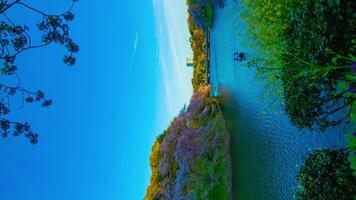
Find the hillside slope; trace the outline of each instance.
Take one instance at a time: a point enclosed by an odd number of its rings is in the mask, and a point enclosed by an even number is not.
[[[201,86],[193,95],[187,110],[174,119],[170,126],[164,133],[157,137],[156,141],[152,148],[152,152],[150,158],[150,163],[152,171],[152,175],[145,199],[147,200],[156,199],[217,199],[221,200],[228,199],[232,199],[231,192],[231,167],[229,151],[229,135],[225,128],[225,123],[221,113],[217,98],[210,97],[210,86]]]

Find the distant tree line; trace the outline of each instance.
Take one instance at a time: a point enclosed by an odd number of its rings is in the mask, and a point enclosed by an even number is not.
[[[196,92],[200,85],[205,85],[207,80],[206,73],[206,46],[205,42],[206,38],[205,34],[202,28],[198,27],[194,22],[193,18],[190,14],[188,20],[188,25],[189,31],[191,35],[191,39],[190,39],[192,51],[193,51],[193,66],[194,68],[192,82],[194,92],[195,90]]]

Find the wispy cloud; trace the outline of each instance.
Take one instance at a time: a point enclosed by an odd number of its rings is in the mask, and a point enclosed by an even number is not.
[[[136,51],[137,47],[139,34],[137,32],[135,37],[134,44],[134,51]]]
[[[133,67],[133,65],[135,61],[137,48],[139,39],[139,33],[136,33],[133,45],[133,55],[129,66],[129,70],[131,70]]]

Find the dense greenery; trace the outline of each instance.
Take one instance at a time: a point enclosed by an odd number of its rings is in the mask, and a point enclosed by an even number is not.
[[[240,15],[247,25],[246,37],[250,40],[249,47],[257,49],[257,55],[250,62],[250,66],[255,66],[259,73],[260,77],[267,78],[270,91],[266,96],[280,97],[278,102],[273,98],[272,105],[284,105],[285,111],[289,115],[291,122],[301,129],[306,128],[312,130],[324,131],[330,127],[351,123],[348,135],[349,145],[349,150],[355,152],[349,155],[354,170],[356,170],[356,158],[355,154],[356,142],[356,108],[355,102],[356,94],[356,51],[356,41],[355,36],[356,18],[355,14],[356,2],[351,0],[317,0],[313,1],[303,0],[293,0],[289,1],[277,0],[273,1],[263,0],[240,0],[245,6],[244,12]]]
[[[188,26],[191,36],[191,46],[193,53],[193,64],[194,70],[193,74],[192,83],[194,91],[197,91],[200,85],[204,85],[207,81],[206,72],[206,36],[203,30],[195,25],[194,21],[191,15],[190,15],[188,19]]]
[[[347,158],[348,154],[342,149],[337,150],[321,149],[309,154],[301,167],[297,178],[301,184],[299,187],[300,190],[297,194],[297,199],[304,200],[338,199],[349,200],[353,200],[356,196],[356,178],[353,174],[353,170],[350,168],[350,164]]]
[[[224,121],[218,104],[217,99],[210,97],[210,86],[201,86],[194,94],[186,111],[181,113],[178,117],[174,119],[169,128],[161,135],[157,139],[152,149],[150,158],[150,162],[152,173],[151,180],[145,198],[146,200],[157,199],[217,199],[222,200],[227,199],[231,199],[231,194],[229,144],[229,136],[225,129]]]
[[[21,0],[7,1],[9,0],[1,0],[0,5],[0,60],[0,130],[1,136],[5,138],[11,133],[15,136],[24,135],[35,145],[38,141],[38,134],[32,131],[28,122],[20,122],[8,119],[8,115],[11,110],[10,104],[16,107],[23,107],[25,103],[29,104],[33,103],[37,103],[44,107],[48,107],[52,105],[52,101],[46,97],[43,91],[39,90],[35,91],[29,90],[23,87],[18,71],[19,66],[16,63],[16,59],[25,52],[35,49],[44,47],[52,44],[56,44],[65,47],[69,53],[63,57],[63,62],[72,67],[76,61],[75,54],[79,51],[79,47],[71,38],[69,32],[69,27],[68,23],[74,19],[74,15],[71,11],[74,5],[77,0],[72,0],[70,7],[64,12],[57,14],[50,14],[33,7],[28,3]],[[24,11],[32,13],[38,16],[37,24],[17,24],[12,20],[11,13],[14,7],[23,8]],[[20,101],[20,105],[15,104]]]
[[[273,94],[282,97],[285,108],[293,124],[300,128],[316,129],[324,132],[328,128],[350,121],[351,106],[355,99],[355,78],[352,69],[352,64],[355,60],[355,44],[354,35],[356,24],[353,10],[356,6],[356,2],[351,0],[337,1],[327,1],[321,0],[311,1],[301,0],[289,1],[245,0],[246,12],[241,16],[248,25],[247,32],[248,37],[252,38],[251,47],[258,47],[257,57],[250,63],[255,65],[261,74],[268,77],[269,83],[273,89]],[[347,110],[347,116],[334,118]]]
[[[353,12],[352,8],[356,7],[356,1],[330,1],[330,4],[325,1],[317,0],[304,2],[295,6],[293,13],[292,23],[283,35],[287,45],[287,52],[283,55],[282,59],[284,66],[282,73],[282,81],[285,94],[286,111],[291,117],[292,122],[301,128],[306,127],[312,129],[314,124],[322,131],[331,126],[335,126],[350,118],[349,114],[345,117],[333,119],[333,115],[339,111],[343,111],[345,108],[351,111],[351,105],[356,97],[353,92],[348,89],[350,87],[356,87],[353,77],[349,77],[352,73],[350,69],[353,60],[349,55],[355,55],[355,41],[352,41],[356,25],[356,20],[353,16]]]

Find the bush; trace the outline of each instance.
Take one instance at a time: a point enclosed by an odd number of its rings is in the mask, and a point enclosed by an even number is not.
[[[350,162],[348,160],[348,153],[343,149],[334,150],[328,149],[319,149],[314,152],[309,154],[299,172],[297,178],[300,183],[299,188],[300,190],[297,194],[297,199],[302,200],[334,200],[338,199],[343,200],[353,200],[356,195],[356,179],[350,166]]]

